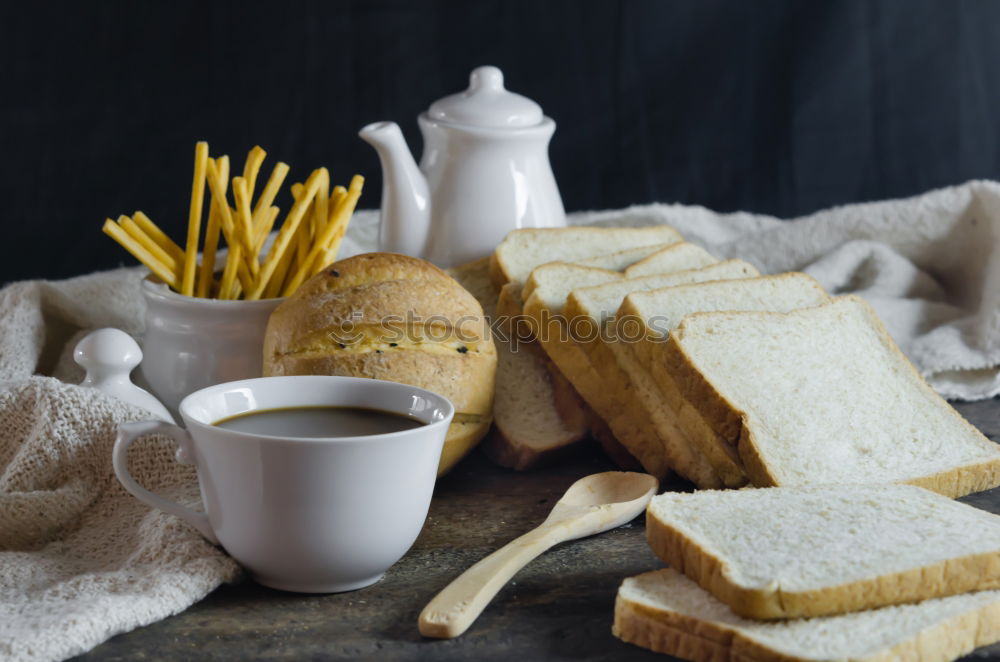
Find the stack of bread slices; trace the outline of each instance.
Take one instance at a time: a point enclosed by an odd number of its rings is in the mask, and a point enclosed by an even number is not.
[[[1000,485],[1000,448],[968,423],[928,385],[899,350],[870,306],[856,296],[831,296],[813,279],[801,273],[763,275],[741,259],[719,260],[666,226],[632,229],[575,228],[518,230],[508,235],[491,257],[455,275],[462,283],[473,283],[502,320],[495,414],[497,430],[486,449],[497,461],[522,470],[543,461],[590,433],[624,466],[636,465],[661,478],[677,474],[701,490],[657,496],[646,514],[650,547],[669,567],[624,580],[616,600],[614,634],[627,642],[691,660],[948,660],[1000,639],[1000,518],[949,499]]]
[[[910,483],[954,497],[1000,485],[1000,448],[968,423],[928,385],[895,345],[872,308],[859,297],[829,295],[814,279],[798,272],[763,276],[750,264],[736,259],[720,261],[667,226],[640,228],[523,229],[510,233],[488,261],[489,278],[497,294],[496,309],[517,344],[506,343],[507,360],[498,366],[495,420],[498,430],[486,450],[508,467],[527,468],[591,432],[624,464],[633,461],[659,478],[675,473],[700,488],[787,486],[832,483]],[[526,394],[523,383],[536,384],[538,393]]]
[[[629,643],[694,661],[741,660],[788,662],[799,660],[883,660],[946,661],[1000,640],[1000,546],[1000,518],[914,485],[836,485],[700,491],[690,494],[665,494],[654,498],[647,511],[647,537],[652,550],[671,566],[629,578],[622,583],[616,599],[613,634]]]

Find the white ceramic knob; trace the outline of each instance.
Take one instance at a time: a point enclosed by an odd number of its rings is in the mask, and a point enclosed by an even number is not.
[[[163,404],[147,391],[133,384],[130,378],[130,373],[142,360],[142,351],[134,339],[123,331],[112,328],[104,328],[93,331],[80,340],[74,351],[74,361],[86,371],[86,376],[80,385],[96,388],[119,399],[147,410],[157,418],[172,423],[176,422]]]

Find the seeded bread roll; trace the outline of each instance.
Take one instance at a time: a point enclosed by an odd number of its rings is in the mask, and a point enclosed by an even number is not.
[[[389,253],[369,253],[338,261],[307,281],[270,315],[264,343],[264,375],[337,375],[375,378],[418,386],[446,396],[454,405],[457,412],[445,443],[439,474],[444,473],[468,452],[490,427],[497,357],[480,304],[460,284],[431,263],[412,257]]]

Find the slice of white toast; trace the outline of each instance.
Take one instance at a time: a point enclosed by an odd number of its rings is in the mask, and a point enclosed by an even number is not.
[[[629,377],[638,394],[659,417],[672,419],[683,429],[687,438],[707,459],[726,486],[735,487],[747,483],[747,476],[735,446],[719,438],[697,410],[682,396],[670,372],[666,370],[662,354],[669,332],[677,326],[685,316],[696,312],[761,310],[781,312],[820,305],[830,299],[820,284],[811,277],[797,272],[778,275],[702,283],[628,293],[615,316],[620,320],[634,320],[640,331],[626,342],[611,337],[607,345]],[[655,416],[653,424],[662,425]]]
[[[567,310],[574,287],[590,284],[582,278],[570,278],[566,268],[548,265],[533,272],[525,291],[530,293],[525,302],[525,315],[535,323],[535,332],[545,350],[591,407],[608,423],[614,434],[642,464],[648,472],[662,477],[671,468],[701,487],[717,487],[721,484],[704,459],[694,456],[689,445],[678,442],[668,449],[637,406],[635,399],[620,389],[627,388],[627,381],[607,367],[609,374],[601,373],[588,356],[588,348],[595,344],[600,331],[598,318],[577,311],[571,312]],[[592,280],[605,279],[605,283],[592,286],[627,290],[750,275],[757,273],[752,266],[741,261],[728,261],[699,269],[633,279],[608,277],[595,273]],[[682,266],[683,262],[678,260],[673,266]],[[616,300],[612,312],[618,307]]]
[[[671,243],[683,240],[681,234],[672,227],[663,225],[639,228],[605,228],[581,227],[526,229],[514,230],[498,245],[491,258],[490,275],[499,288],[508,282],[524,283],[533,269],[542,264],[555,261],[574,262],[581,260],[628,250],[637,247]]]
[[[596,267],[612,271],[624,271],[647,259],[661,250],[679,242],[671,242],[663,244],[644,245],[608,254],[603,254],[571,262],[580,266]]]
[[[570,414],[561,415],[557,403],[557,394],[546,366],[528,351],[514,352],[508,343],[495,338],[498,357],[495,393],[493,407],[494,432],[483,443],[483,449],[501,465],[521,469],[528,468],[544,460],[548,452],[555,452],[584,437],[587,432],[587,422],[582,414],[575,418]],[[489,277],[489,257],[448,270],[449,274],[478,299],[487,318],[494,321],[496,315],[497,291]],[[486,428],[479,431],[472,445],[484,436],[490,424],[487,420]]]
[[[647,510],[646,531],[651,549],[671,567],[683,573],[742,617],[758,619],[799,618],[840,614],[1000,587],[1000,517],[916,486],[890,485],[838,485],[669,493],[654,497]]]
[[[740,617],[680,573],[668,568],[628,578],[623,582],[617,594],[612,632],[618,639],[655,651],[698,662],[813,662],[835,660],[858,662],[883,662],[898,661],[945,662],[1000,640],[1000,591],[991,590],[829,617],[776,622],[747,620]]]
[[[922,379],[888,334],[874,310],[862,298],[845,295],[820,306],[787,312],[713,312],[688,315],[671,334],[664,347],[665,368],[674,376],[682,394],[723,438],[736,444],[748,475],[756,486],[908,482],[954,497],[1000,485],[1000,448],[967,422]]]
[[[488,307],[490,318],[502,321],[497,332],[506,336],[507,342],[498,341],[498,381],[494,407],[495,433],[484,442],[483,450],[498,464],[520,470],[532,468],[552,459],[593,431],[606,452],[620,464],[630,465],[627,451],[595,421],[596,417],[569,383],[527,333],[523,333],[516,320],[521,313],[521,283],[507,282],[496,295],[495,282],[489,289],[494,298]],[[592,263],[616,268],[625,267],[656,253],[669,244],[655,243],[589,258]],[[522,265],[531,259],[548,259],[518,254],[508,247],[507,257]],[[676,231],[643,232],[640,236],[654,238],[663,236],[673,241]],[[564,237],[563,230],[553,234],[548,231],[525,231],[537,240],[541,237]],[[482,275],[483,269],[477,266],[477,279],[490,282],[490,278]],[[529,250],[537,250],[538,243],[528,243]]]

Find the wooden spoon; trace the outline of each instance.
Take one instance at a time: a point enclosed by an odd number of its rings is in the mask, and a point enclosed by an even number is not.
[[[556,544],[609,530],[628,522],[643,512],[658,488],[657,478],[647,474],[628,472],[605,472],[584,477],[572,484],[542,524],[476,563],[434,597],[421,613],[418,621],[420,633],[426,637],[453,638],[462,634],[513,575],[536,557]]]

